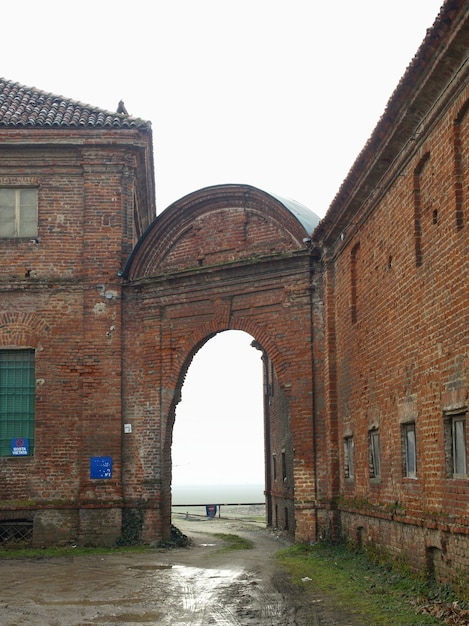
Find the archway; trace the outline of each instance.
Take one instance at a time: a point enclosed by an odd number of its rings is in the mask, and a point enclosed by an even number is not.
[[[300,540],[315,536],[315,482],[313,436],[312,293],[312,265],[308,247],[309,235],[319,220],[315,215],[294,202],[282,200],[252,187],[241,185],[223,185],[198,191],[176,202],[157,218],[136,246],[124,272],[124,318],[126,326],[124,353],[124,417],[135,424],[134,436],[123,440],[123,493],[126,506],[142,506],[146,512],[144,534],[148,539],[168,535],[170,526],[171,443],[175,412],[185,375],[192,359],[202,344],[217,333],[231,329],[243,330],[254,337],[275,371],[280,400],[271,424],[280,425],[286,413],[291,447],[290,459],[280,457],[280,464],[289,462],[291,470],[282,470],[282,484],[288,483],[293,521],[287,525]]]
[[[176,409],[172,443],[172,508],[173,524],[181,513],[205,514],[205,507],[192,507],[196,504],[263,503],[265,487],[264,446],[263,368],[262,353],[253,346],[254,338],[243,331],[230,330],[218,334],[205,343],[196,354],[188,370],[182,389],[182,398]],[[239,513],[247,508],[243,507],[235,509]],[[188,508],[179,508],[186,503]]]

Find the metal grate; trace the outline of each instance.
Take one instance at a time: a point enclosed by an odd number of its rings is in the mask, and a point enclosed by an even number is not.
[[[33,534],[33,524],[32,520],[4,520],[0,522],[0,545],[9,544],[7,545],[29,544],[32,542]]]
[[[34,439],[35,399],[35,354],[33,349],[19,349],[15,350],[1,349],[0,354],[0,456],[9,456],[11,452],[11,443],[13,439],[18,438],[27,439],[29,443],[29,453],[33,455]]]

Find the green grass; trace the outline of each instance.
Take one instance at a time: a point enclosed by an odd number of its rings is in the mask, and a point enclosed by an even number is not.
[[[225,546],[217,552],[228,552],[232,551],[241,550],[252,549],[253,545],[250,541],[243,538],[239,536],[234,534],[214,533],[214,536],[224,541]]]
[[[43,548],[10,548],[0,550],[0,560],[5,559],[21,559],[25,558],[32,559],[39,559],[69,556],[83,556],[99,554],[116,554],[128,552],[147,552],[155,549],[146,545],[136,545],[127,547],[75,547],[69,546],[65,547]]]
[[[303,588],[306,592],[319,592],[330,598],[334,606],[346,610],[367,624],[387,626],[412,626],[442,624],[440,620],[425,614],[418,613],[418,604],[437,599],[444,600],[445,591],[414,577],[407,572],[393,569],[390,565],[372,564],[364,554],[351,552],[344,546],[318,543],[312,546],[298,544],[280,551],[275,556],[291,576],[294,585]]]

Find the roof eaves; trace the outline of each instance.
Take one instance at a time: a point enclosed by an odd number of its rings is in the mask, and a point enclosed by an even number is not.
[[[64,127],[117,128],[128,129],[132,128],[143,129],[151,129],[151,123],[125,114],[103,110],[93,106],[52,94],[41,91],[33,87],[28,87],[0,78],[0,126],[5,127]]]
[[[460,25],[467,24],[468,0],[446,0],[432,27],[427,30],[426,36],[409,66],[392,94],[382,115],[372,134],[359,154],[333,200],[326,214],[317,227],[314,233],[314,240],[326,245],[337,237],[347,221],[354,215],[367,192],[366,180],[372,169],[376,177],[380,168],[386,170],[391,160],[383,158],[384,148],[393,149],[395,154],[397,142],[402,146],[410,138],[421,121],[421,111],[411,110],[410,103],[421,86],[426,83],[428,77],[435,68],[434,58],[437,50],[447,46],[456,22]]]

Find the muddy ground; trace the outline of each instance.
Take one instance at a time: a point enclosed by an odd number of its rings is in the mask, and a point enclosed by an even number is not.
[[[359,626],[357,622],[318,595],[305,595],[292,587],[288,578],[271,556],[287,543],[258,523],[226,519],[208,519],[182,516],[174,518],[174,524],[194,542],[189,548],[157,549],[144,553],[60,557],[35,560],[0,560],[0,625],[5,626],[63,626],[152,624],[166,626]],[[235,534],[250,540],[254,546],[252,550],[222,551],[225,543],[213,533]]]

